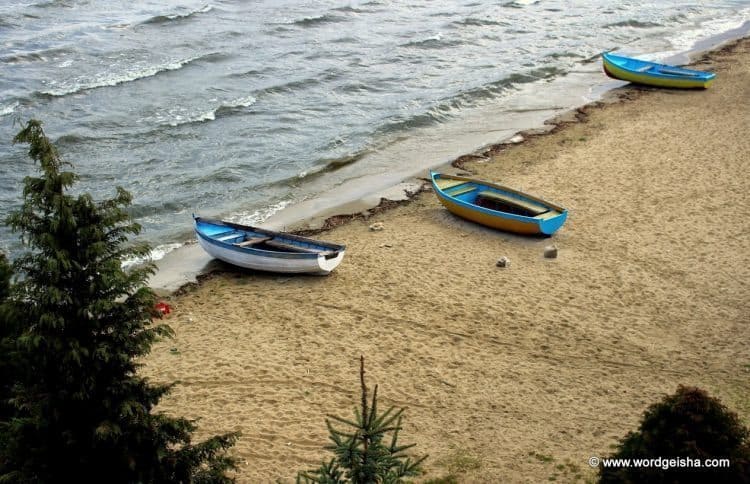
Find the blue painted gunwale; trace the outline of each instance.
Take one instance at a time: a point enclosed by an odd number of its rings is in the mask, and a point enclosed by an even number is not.
[[[677,66],[663,64],[617,55],[610,52],[602,52],[603,67],[606,74],[611,77],[622,80],[647,85],[677,88],[708,88],[716,77],[715,73],[684,68]]]
[[[255,237],[271,237],[276,241],[291,245],[295,245],[305,248],[335,252],[346,250],[344,245],[329,243],[291,234],[237,224],[231,222],[194,216],[195,234],[208,243],[224,249],[261,257],[283,259],[317,259],[320,254],[308,252],[294,252],[259,249],[252,246],[246,247],[235,246],[232,241],[242,239],[246,236]],[[215,239],[221,235],[228,235],[233,232],[237,232],[237,237],[223,241]]]
[[[561,227],[567,218],[568,211],[560,206],[504,186],[469,178],[457,176],[446,176],[430,170],[430,177],[433,188],[441,202],[451,212],[456,212],[452,204],[462,208],[468,212],[474,212],[483,216],[468,218],[478,223],[509,231],[531,234],[535,233],[547,235],[551,235]],[[494,210],[473,204],[477,197],[477,193],[483,191],[489,191],[512,197],[522,201],[529,201],[546,207],[559,213],[549,218],[539,216],[533,217]],[[468,185],[475,186],[476,190],[456,196],[451,195],[444,190],[439,187],[437,182],[439,178],[462,180]],[[506,223],[502,221],[508,221],[507,227],[503,227]],[[522,226],[521,230],[516,229]]]

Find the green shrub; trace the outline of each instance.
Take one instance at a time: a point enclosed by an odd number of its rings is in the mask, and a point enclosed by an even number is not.
[[[724,405],[701,389],[680,386],[675,394],[667,396],[661,401],[650,406],[645,413],[638,430],[630,433],[621,441],[611,459],[667,459],[671,458],[710,459],[730,459],[731,466],[727,468],[698,468],[688,466],[667,468],[651,466],[647,467],[599,467],[600,483],[643,483],[706,482],[710,479],[718,483],[750,483],[750,442],[748,429],[741,424],[736,414],[727,409]]]

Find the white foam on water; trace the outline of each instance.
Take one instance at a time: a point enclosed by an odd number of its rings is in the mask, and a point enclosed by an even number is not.
[[[189,116],[176,115],[170,120],[165,123],[170,126],[174,127],[186,124],[208,121],[212,121],[216,119],[215,111],[208,111],[200,114]]]
[[[213,9],[213,5],[207,4],[201,8],[197,9],[186,14],[177,14],[167,15],[166,17],[173,20],[176,19],[188,17],[195,14],[201,13],[205,13],[209,12]]]
[[[252,211],[240,212],[229,216],[225,219],[231,222],[250,226],[259,225],[266,221],[271,216],[280,211],[289,205],[292,201],[286,200]]]
[[[153,248],[148,257],[140,257],[126,260],[121,263],[121,267],[124,269],[128,269],[147,262],[155,262],[164,258],[169,253],[183,246],[183,243],[171,243],[159,245]]]
[[[252,96],[247,96],[245,97],[241,97],[227,103],[223,104],[223,106],[228,107],[248,107],[254,104],[258,100]]]
[[[736,16],[728,18],[710,19],[699,22],[687,27],[687,25],[667,36],[667,39],[672,46],[672,52],[660,53],[671,55],[692,49],[700,40],[717,35],[742,27],[746,22],[750,22],[750,7],[738,11]]]
[[[145,118],[139,121],[152,122],[174,127],[192,123],[211,121],[215,120],[219,111],[223,108],[237,108],[248,107],[254,104],[258,100],[252,96],[245,96],[220,103],[218,107],[205,111],[200,111],[196,113],[191,113],[189,108],[183,107],[175,107],[170,109],[167,113]],[[216,101],[215,99],[210,101]]]
[[[0,116],[4,116],[12,114],[15,110],[15,108],[19,106],[19,102],[14,102],[14,103],[7,105],[0,105]]]
[[[59,82],[54,80],[50,82],[51,88],[42,93],[54,96],[63,96],[78,93],[82,91],[103,87],[109,87],[146,78],[152,77],[160,73],[177,70],[203,57],[204,56],[196,56],[184,59],[171,61],[164,64],[140,66],[123,72],[104,72],[94,75],[93,79],[85,78],[77,78],[72,80]]]

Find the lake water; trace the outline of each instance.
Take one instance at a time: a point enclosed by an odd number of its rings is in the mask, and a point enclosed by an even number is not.
[[[191,213],[260,225],[272,214],[298,206],[312,212],[389,187],[405,178],[538,124],[552,115],[591,100],[613,83],[602,75],[598,54],[610,49],[651,60],[664,60],[696,48],[696,42],[737,29],[735,36],[746,35],[750,14],[750,1],[680,2],[666,0],[614,2],[601,0],[579,1],[318,1],[284,0],[231,1],[5,0],[0,9],[0,218],[20,206],[22,178],[35,172],[23,146],[11,145],[20,120],[41,119],[48,135],[82,178],[76,188],[100,198],[113,196],[117,184],[134,194],[133,214],[158,257],[192,238]],[[0,251],[18,252],[17,235],[0,227]]]

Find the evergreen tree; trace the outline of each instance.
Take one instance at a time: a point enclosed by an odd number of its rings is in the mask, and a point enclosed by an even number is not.
[[[67,192],[77,178],[44,134],[40,121],[30,120],[14,139],[15,143],[29,143],[29,156],[40,165],[41,175],[24,179],[23,206],[6,221],[31,250],[14,261],[13,270],[19,276],[9,289],[10,322],[5,326],[3,345],[12,345],[13,354],[10,395],[11,413],[0,420],[0,482],[198,483],[233,481],[225,474],[234,467],[234,460],[225,454],[235,441],[236,433],[216,436],[195,445],[190,438],[195,429],[195,422],[154,412],[155,406],[172,385],[152,385],[137,374],[137,359],[146,355],[157,338],[172,335],[169,326],[153,323],[155,295],[144,285],[154,266],[124,272],[121,260],[150,253],[145,244],[126,245],[129,237],[141,231],[124,210],[131,202],[131,195],[118,186],[115,198],[96,203],[88,193],[74,197]]]
[[[12,270],[4,254],[0,253],[0,422],[7,420],[12,413],[11,406],[9,402],[11,390],[13,383],[13,376],[17,370],[14,366],[16,360],[13,356],[14,344],[17,334],[16,330],[10,324],[15,320],[10,315],[10,306],[7,302],[10,293]],[[0,435],[0,448],[4,447],[1,433]]]
[[[337,430],[327,418],[326,423],[332,443],[325,448],[331,450],[336,456],[328,462],[324,462],[318,469],[298,473],[297,483],[337,484],[341,483],[364,484],[373,484],[377,483],[392,484],[404,482],[402,478],[419,476],[421,472],[420,464],[425,460],[426,455],[414,462],[403,452],[417,444],[398,445],[398,435],[401,428],[403,408],[397,410],[393,407],[378,415],[377,402],[377,384],[373,392],[372,401],[368,403],[368,396],[365,382],[364,357],[360,359],[361,409],[355,409],[355,421],[329,415],[330,418],[351,428],[349,432]],[[390,443],[386,445],[383,440],[391,433]]]
[[[728,483],[750,483],[750,434],[748,429],[741,424],[736,414],[727,409],[719,400],[711,397],[702,389],[680,386],[675,394],[666,396],[663,400],[650,406],[645,413],[638,431],[628,433],[610,459],[656,459],[689,458],[698,460],[711,459],[730,459],[730,468],[700,468],[685,466],[666,469],[659,467],[599,467],[600,483],[700,483],[710,481]]]

